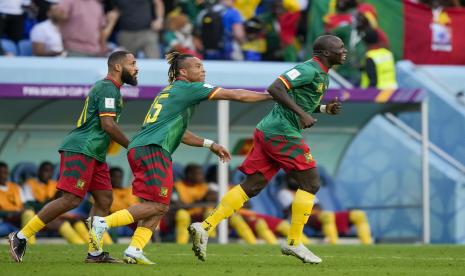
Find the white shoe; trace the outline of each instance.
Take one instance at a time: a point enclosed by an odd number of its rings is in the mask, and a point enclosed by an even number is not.
[[[104,218],[102,217],[95,216],[90,218],[90,224],[91,226],[89,231],[90,239],[92,244],[96,250],[96,251],[100,251],[102,250],[101,243],[104,234],[108,228],[108,226]]]
[[[208,232],[203,228],[201,222],[196,222],[198,223],[194,223],[189,226],[188,230],[192,238],[192,241],[193,245],[192,249],[199,260],[205,261],[206,259],[207,254]]]
[[[281,246],[281,250],[282,254],[290,256],[293,256],[299,259],[303,262],[305,263],[318,264],[322,262],[322,261],[319,257],[315,255],[306,247],[301,243],[300,244],[296,246],[292,246],[287,244],[285,244]]]
[[[144,255],[142,250],[130,247],[125,250],[123,257],[123,261],[126,263],[130,264],[149,265],[154,265],[155,263],[150,260],[146,257]]]

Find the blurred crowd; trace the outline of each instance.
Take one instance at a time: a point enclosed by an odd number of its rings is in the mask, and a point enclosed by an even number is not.
[[[13,168],[11,175],[7,164],[0,162],[0,236],[5,236],[25,224],[46,204],[58,195],[56,177],[58,173],[53,164],[46,161],[37,167],[31,163],[20,163]],[[184,244],[189,242],[188,226],[193,222],[202,221],[213,209],[217,203],[218,185],[216,181],[216,165],[205,167],[195,164],[184,166],[175,163],[174,170],[175,183],[170,211],[163,219],[154,238]],[[297,183],[283,174],[281,179],[272,182],[275,200],[267,202],[265,198],[259,199],[269,208],[278,212],[264,211],[260,212],[248,205],[240,210],[230,218],[230,236],[240,239],[249,244],[255,244],[260,240],[270,244],[277,244],[279,237],[287,237],[290,227],[291,203],[298,187]],[[357,235],[362,244],[372,243],[370,228],[365,213],[360,210],[344,210],[335,212],[323,209],[325,203],[317,202],[307,225],[305,243],[310,243],[310,237],[324,237],[329,244],[338,244],[339,235],[348,236]],[[73,244],[84,244],[89,240],[86,223],[93,200],[90,196],[77,208],[56,219],[37,235],[41,237],[54,237],[58,235]],[[110,209],[111,213],[124,209],[138,202],[137,198],[133,196],[129,183],[125,183],[124,171],[118,167],[111,167],[110,176],[113,188],[113,203]],[[117,242],[119,237],[132,235],[136,225],[114,229],[103,239],[106,244]],[[211,237],[216,237],[216,232],[211,232]],[[34,237],[32,243],[36,242]]]
[[[175,50],[209,60],[284,61],[302,61],[311,57],[311,45],[316,33],[310,30],[320,21],[324,21],[318,34],[329,33],[339,36],[344,42],[349,51],[348,62],[337,69],[338,73],[354,84],[364,87],[396,88],[395,76],[392,72],[380,81],[378,76],[381,71],[393,71],[390,64],[378,67],[377,60],[389,60],[388,63],[394,63],[394,56],[390,53],[388,37],[379,26],[378,19],[379,14],[375,7],[361,0],[328,0],[329,11],[318,18],[312,18],[312,0],[1,0],[0,5],[0,55],[51,56],[104,56],[117,49],[123,48],[135,53],[140,58],[161,58],[165,53]],[[458,7],[465,4],[463,0],[410,0],[417,2],[422,2],[434,9],[440,7]]]

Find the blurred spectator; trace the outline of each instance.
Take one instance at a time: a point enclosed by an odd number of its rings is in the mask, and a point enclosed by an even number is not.
[[[263,32],[263,27],[260,20],[255,17],[248,20],[244,23],[246,34],[247,41],[242,45],[242,49],[244,53],[244,60],[251,61],[258,61],[262,60],[262,56],[266,51],[266,46],[267,48],[265,36]]]
[[[18,184],[8,181],[9,174],[9,170],[7,164],[3,162],[0,162],[0,210],[8,212],[9,211],[13,212],[17,212],[21,211],[23,207],[23,203],[20,186]]]
[[[137,203],[138,203],[138,198],[132,194],[132,186],[126,187],[123,184],[123,170],[119,167],[112,167],[110,170],[110,174],[111,182],[113,189],[113,202],[110,209],[110,212],[113,213],[120,210],[125,209]]]
[[[391,51],[383,47],[379,39],[378,32],[372,29],[366,32],[363,39],[367,47],[365,66],[362,76],[361,83],[361,88],[373,87],[380,89],[397,89],[397,85],[395,69],[395,62],[394,57]]]
[[[366,32],[371,29],[375,30],[378,34],[379,42],[379,46],[389,49],[389,42],[387,36],[382,29],[378,28],[377,15],[376,10],[370,5],[361,5],[358,10],[356,16],[356,29],[359,37],[364,37]]]
[[[0,0],[0,39],[4,38],[4,37],[13,41],[16,43],[23,38],[24,22],[23,10],[23,6],[30,6],[30,0]],[[0,49],[0,54],[8,54],[2,49]],[[2,48],[1,44],[0,48]]]
[[[281,40],[280,36],[281,28],[278,19],[279,15],[283,13],[284,9],[281,1],[277,1],[272,3],[269,10],[257,16],[261,23],[264,30],[266,42],[266,52],[262,55],[262,60],[277,61],[283,61],[283,53],[281,45]]]
[[[134,53],[142,52],[146,58],[160,58],[159,37],[159,31],[163,28],[164,18],[164,5],[162,0],[114,0],[114,4],[116,9],[120,14],[118,23],[119,29],[117,36],[117,41],[119,45]]]
[[[262,0],[234,0],[234,6],[240,13],[243,19],[246,20],[250,19],[255,16],[255,13],[257,8],[261,1]]]
[[[56,192],[56,188],[57,182],[52,179],[54,167],[51,162],[45,161],[40,164],[37,175],[37,178],[31,178],[26,181],[22,188],[24,197],[24,200],[28,206],[32,207],[35,211],[39,211],[49,200],[54,199]]]
[[[64,54],[64,51],[61,33],[58,24],[58,18],[54,17],[56,16],[50,12],[50,6],[47,14],[49,18],[47,20],[37,24],[32,28],[30,35],[30,39],[32,43],[32,47],[33,55],[38,56],[56,56]]]
[[[9,173],[8,167],[6,163],[0,161],[0,236],[5,236],[11,232],[17,230],[19,225],[20,219],[20,213],[23,208],[23,203],[20,186],[15,183],[8,181]]]
[[[324,206],[321,205],[317,198],[315,198],[314,206],[306,226],[317,231],[322,231],[327,241],[331,244],[338,244],[339,234],[348,235],[352,225],[355,225],[357,234],[359,239],[362,244],[371,244],[373,241],[371,235],[371,230],[365,212],[361,210],[339,211],[336,212],[332,211],[324,210]],[[282,208],[287,217],[291,217],[291,212],[292,202],[295,196],[295,193],[299,186],[297,182],[288,175],[285,177],[285,186],[278,192],[277,197]],[[322,184],[324,187],[324,183],[322,180]]]
[[[243,59],[240,45],[245,42],[245,32],[241,15],[233,6],[235,0],[220,0],[220,3],[214,5],[208,4],[206,8],[199,13],[197,23],[201,39],[203,46],[203,50],[205,59],[222,60],[239,60]]]
[[[197,49],[192,32],[193,31],[193,27],[189,20],[184,14],[174,13],[167,16],[167,28],[164,34],[164,40],[167,46],[166,47],[165,52],[177,51],[186,54],[190,54],[199,58],[203,58],[201,54],[197,52]]]
[[[46,20],[49,18],[48,13],[49,9],[52,4],[55,4],[59,3],[60,0],[32,0],[33,5],[37,15],[36,16],[37,22],[41,22]]]
[[[258,237],[262,239],[268,244],[278,244],[276,235],[280,235],[286,239],[289,234],[291,224],[285,219],[279,218],[259,213],[243,208],[238,211],[238,214],[233,215],[230,220],[230,223],[234,226],[238,221],[239,223],[237,216],[241,217],[241,219],[245,221],[250,228],[254,230]],[[310,240],[304,233],[302,236],[302,244],[309,244]]]
[[[176,242],[180,244],[186,244],[189,240],[189,236],[187,229],[191,222],[191,220],[198,221],[203,220],[205,213],[213,208],[217,200],[217,196],[216,192],[210,191],[209,186],[206,182],[204,173],[202,167],[196,164],[188,164],[185,169],[185,178],[176,182],[174,185],[174,190],[172,198],[172,206],[177,209],[175,216]]]
[[[106,54],[106,44],[116,21],[116,13],[108,13],[106,17],[104,13],[102,3],[98,0],[60,0],[59,4],[51,6],[51,15],[59,21],[64,47],[69,56],[101,56]]]

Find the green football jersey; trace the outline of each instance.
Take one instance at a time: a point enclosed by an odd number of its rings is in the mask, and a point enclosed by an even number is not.
[[[284,84],[288,90],[289,96],[306,112],[310,114],[316,109],[328,87],[329,81],[327,70],[320,62],[313,59],[297,65],[278,77]],[[299,116],[289,109],[277,102],[271,111],[258,123],[257,128],[265,133],[289,136],[294,137],[302,137]]]
[[[202,101],[211,98],[214,94],[220,90],[220,87],[214,87],[206,83],[200,82],[189,82],[178,80],[164,88],[154,100],[146,116],[141,129],[131,140],[128,149],[136,147],[154,144],[158,145],[172,154],[180,144],[184,133],[197,105]]]
[[[115,84],[109,79],[105,79],[96,82],[89,93],[85,101],[83,109],[77,122],[77,127],[70,132],[65,138],[58,151],[67,151],[85,154],[101,162],[105,162],[107,152],[110,142],[110,136],[102,129],[100,121],[100,116],[114,116],[118,122],[122,109],[123,103],[119,88],[120,85]]]

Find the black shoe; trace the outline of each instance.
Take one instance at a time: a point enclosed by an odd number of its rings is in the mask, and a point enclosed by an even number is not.
[[[10,247],[9,252],[14,261],[19,262],[21,262],[26,250],[27,240],[25,239],[19,239],[17,236],[17,232],[13,232],[8,235],[8,238]]]
[[[108,252],[102,252],[100,255],[96,256],[92,256],[89,252],[85,260],[86,263],[123,263],[122,261],[114,258],[110,256]]]

